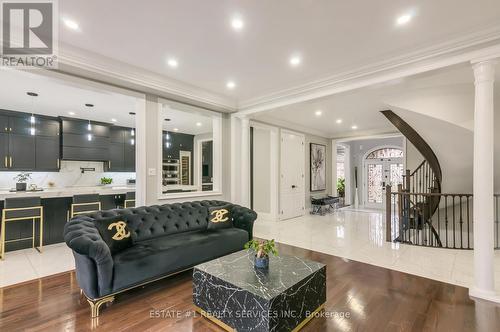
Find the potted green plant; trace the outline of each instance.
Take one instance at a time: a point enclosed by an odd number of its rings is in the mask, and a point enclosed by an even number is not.
[[[245,245],[245,249],[249,249],[255,251],[255,258],[254,263],[256,268],[265,269],[269,268],[269,254],[278,255],[278,252],[275,245],[274,239],[270,240],[263,240],[265,241],[252,240],[248,241]]]
[[[337,188],[338,196],[340,197],[341,201],[341,205],[345,204],[344,203],[345,191],[345,178],[338,178],[337,181]]]
[[[100,179],[101,185],[111,185],[113,181],[113,179],[111,178],[103,177]]]
[[[26,172],[22,172],[15,176],[14,179],[16,182],[16,191],[26,191],[27,185],[27,181],[30,180],[31,180],[31,173]]]

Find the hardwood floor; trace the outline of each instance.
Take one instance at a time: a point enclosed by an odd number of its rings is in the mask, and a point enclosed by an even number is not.
[[[500,306],[488,302],[471,300],[465,288],[391,270],[286,245],[279,245],[280,254],[300,256],[327,264],[327,300],[323,315],[312,320],[304,327],[304,331],[500,331]],[[90,309],[84,298],[80,296],[74,272],[69,272],[0,289],[0,331],[86,331],[90,330],[103,331],[221,331],[218,326],[192,312],[192,297],[191,270],[119,296],[109,308],[103,308],[98,322],[90,320]],[[152,310],[164,310],[161,318],[150,318]]]

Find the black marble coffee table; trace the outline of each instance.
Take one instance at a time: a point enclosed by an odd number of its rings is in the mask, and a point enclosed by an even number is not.
[[[298,330],[308,322],[321,309],[326,300],[326,266],[320,263],[290,256],[271,257],[268,272],[254,268],[254,253],[244,250],[202,264],[195,267],[193,273],[193,300],[197,310],[205,316],[227,330],[248,331],[287,331]]]

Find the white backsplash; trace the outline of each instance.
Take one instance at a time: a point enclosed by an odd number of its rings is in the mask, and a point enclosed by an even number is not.
[[[104,166],[103,162],[62,161],[60,172],[32,172],[31,176],[32,180],[27,185],[34,184],[40,187],[49,188],[49,181],[54,184],[53,188],[95,186],[100,184],[100,179],[104,177],[113,178],[112,185],[119,186],[126,185],[126,179],[135,179],[136,175],[135,172],[104,172]],[[21,172],[0,172],[0,189],[6,189],[15,188],[15,184],[14,177]],[[89,171],[81,174],[81,168],[95,168],[95,171]]]

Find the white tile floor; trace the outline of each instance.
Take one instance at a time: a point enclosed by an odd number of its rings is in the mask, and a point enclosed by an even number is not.
[[[273,238],[278,242],[284,243],[349,259],[425,277],[466,287],[471,286],[473,281],[473,251],[431,248],[422,247],[385,242],[385,216],[382,212],[366,210],[360,211],[341,209],[332,214],[324,216],[308,215],[298,218],[282,221],[270,221],[258,219],[254,227],[254,236],[269,239]],[[500,251],[495,251],[496,288],[500,291]]]
[[[307,215],[302,217],[284,221],[269,221],[258,219],[255,224],[254,235],[261,238],[274,238],[276,241],[349,259],[413,274],[467,287],[471,285],[473,280],[472,261],[473,251],[417,247],[385,242],[385,217],[380,211],[355,211],[342,209],[330,215],[324,216]],[[74,259],[70,249],[63,243],[45,246],[42,255],[32,248],[7,253],[5,261],[0,261],[0,287],[6,286],[74,269]],[[500,291],[500,251],[496,251],[495,258],[496,286]]]
[[[71,251],[64,242],[59,244],[44,246],[42,254],[34,249],[26,249],[6,253],[5,260],[0,261],[0,287],[3,287],[22,282],[67,271],[74,269],[74,259]]]

